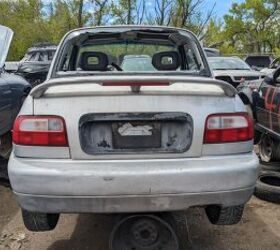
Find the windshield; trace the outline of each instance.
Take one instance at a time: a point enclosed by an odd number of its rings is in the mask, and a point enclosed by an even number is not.
[[[246,63],[247,63],[251,66],[254,66],[260,68],[265,68],[270,66],[271,62],[271,60],[269,56],[250,56],[245,59]]]
[[[55,51],[53,50],[46,50],[42,51],[33,51],[29,52],[25,55],[21,61],[24,62],[51,62],[55,53]]]
[[[57,59],[58,63],[57,68],[58,75],[63,75],[76,73],[81,74],[92,74],[108,72],[154,72],[164,71],[167,72],[185,72],[195,75],[205,74],[204,72],[208,70],[203,60],[202,54],[198,45],[194,39],[186,33],[186,35],[181,35],[177,30],[171,30],[171,34],[167,30],[162,33],[149,30],[133,30],[125,32],[112,32],[89,33],[77,35],[73,40],[69,39],[62,47],[62,55],[59,55]]]
[[[123,70],[124,71],[156,71],[155,67],[152,64],[152,58],[149,56],[139,56],[135,55],[137,56],[126,56],[123,61],[121,65],[121,67]]]
[[[251,70],[249,66],[242,60],[238,58],[233,58],[215,57],[217,58],[211,57],[213,58],[208,58],[209,63],[210,67],[214,70]]]

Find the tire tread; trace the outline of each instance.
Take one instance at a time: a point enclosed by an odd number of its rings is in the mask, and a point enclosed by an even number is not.
[[[239,223],[242,217],[244,209],[244,205],[241,205],[237,206],[225,207],[211,206],[206,208],[206,213],[211,223],[217,225],[233,225]]]
[[[41,232],[53,230],[56,226],[59,218],[59,214],[49,214],[33,212],[27,211],[23,209],[22,210],[22,216],[25,227],[30,231],[37,232]]]
[[[280,179],[280,172],[274,171],[261,171],[258,178],[256,186],[254,195],[258,198],[262,200],[263,200],[275,203],[280,204],[280,187],[267,184],[262,182],[260,178],[265,175],[268,176],[272,176],[276,177]]]

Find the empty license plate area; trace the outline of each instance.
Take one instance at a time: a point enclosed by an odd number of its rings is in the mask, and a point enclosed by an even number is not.
[[[118,114],[87,114],[80,118],[80,141],[83,151],[88,154],[101,154],[108,153],[112,154],[141,152],[145,153],[166,152],[184,152],[189,149],[192,141],[193,129],[193,123],[191,118],[188,114],[182,113],[125,113]]]
[[[140,149],[161,148],[161,126],[160,122],[142,121],[144,122],[134,121],[128,121],[122,122],[112,123],[113,145],[114,149]]]

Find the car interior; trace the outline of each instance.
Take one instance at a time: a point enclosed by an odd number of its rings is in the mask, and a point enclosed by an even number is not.
[[[205,66],[202,60],[201,53],[197,48],[195,41],[190,37],[181,34],[177,32],[168,31],[157,32],[149,30],[134,30],[136,31],[88,33],[72,38],[68,43],[58,66],[58,72],[86,72],[127,71],[180,71],[191,72],[197,74],[203,73]]]

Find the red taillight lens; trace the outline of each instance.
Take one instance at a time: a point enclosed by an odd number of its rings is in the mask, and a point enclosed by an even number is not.
[[[231,114],[214,114],[207,117],[205,126],[204,139],[204,144],[213,143],[219,143],[234,142],[252,140],[253,138],[253,122],[250,116],[246,113],[235,113]]]
[[[18,145],[39,146],[68,146],[67,135],[65,124],[63,118],[56,116],[18,116],[14,123],[13,132],[13,143]]]

